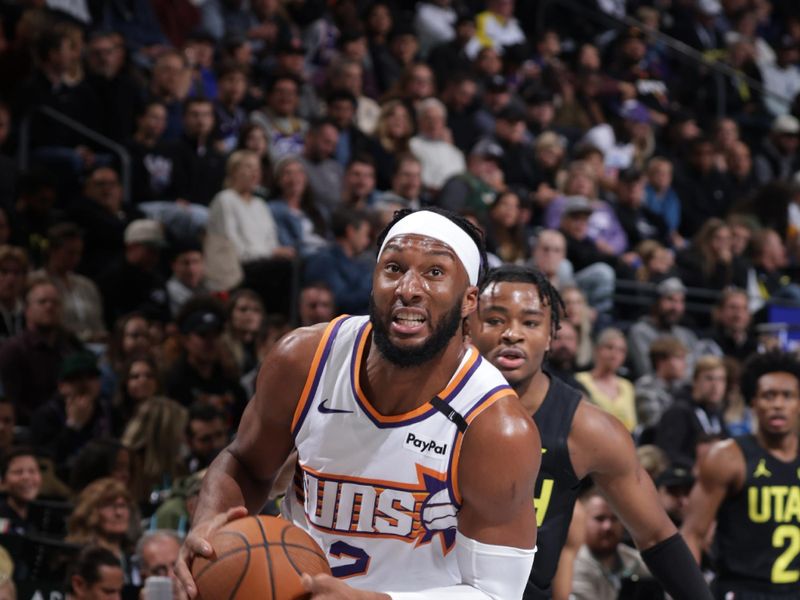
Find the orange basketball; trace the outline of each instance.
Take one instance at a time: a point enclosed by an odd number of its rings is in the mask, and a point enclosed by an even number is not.
[[[267,516],[250,516],[230,522],[214,534],[209,540],[215,553],[215,558],[210,560],[200,557],[193,559],[192,571],[201,600],[301,600],[309,597],[301,582],[300,574],[331,574],[325,555],[316,543],[306,532],[283,519]]]

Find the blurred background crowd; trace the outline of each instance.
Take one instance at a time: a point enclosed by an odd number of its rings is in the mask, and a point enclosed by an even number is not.
[[[621,420],[631,432],[674,520],[680,521],[696,458],[714,440],[753,428],[736,383],[741,360],[758,349],[796,346],[800,331],[800,6],[790,0],[338,0],[0,0],[0,455],[5,496],[0,501],[0,544],[14,557],[13,578],[20,586],[66,583],[75,598],[91,598],[100,588],[134,590],[150,574],[171,574],[180,538],[188,528],[203,472],[235,430],[264,354],[290,328],[368,311],[375,237],[398,209],[439,205],[467,216],[484,231],[492,264],[527,264],[540,268],[562,293],[568,313],[549,356],[549,368]],[[10,593],[10,562],[0,555],[1,597]],[[608,553],[607,535],[588,550]]]

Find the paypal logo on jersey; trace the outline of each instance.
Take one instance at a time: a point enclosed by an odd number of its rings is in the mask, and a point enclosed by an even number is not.
[[[448,445],[445,443],[439,442],[413,432],[409,432],[403,444],[404,448],[410,451],[434,458],[445,456]]]

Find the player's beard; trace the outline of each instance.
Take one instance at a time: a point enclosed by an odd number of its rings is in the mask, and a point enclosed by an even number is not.
[[[462,302],[458,302],[436,323],[430,336],[424,343],[416,347],[406,348],[398,347],[390,341],[388,330],[389,324],[381,318],[377,311],[373,297],[370,296],[369,314],[373,329],[373,340],[381,354],[392,363],[400,367],[407,368],[419,366],[431,360],[441,353],[452,339],[461,329],[463,320],[462,313]]]

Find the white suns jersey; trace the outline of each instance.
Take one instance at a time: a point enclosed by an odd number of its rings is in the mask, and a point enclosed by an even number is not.
[[[502,375],[471,346],[448,385],[436,396],[443,401],[437,410],[430,402],[408,413],[395,416],[381,416],[366,397],[359,384],[362,359],[372,327],[367,317],[340,317],[329,324],[317,350],[293,420],[293,432],[299,457],[296,474],[283,503],[284,516],[311,534],[329,558],[333,574],[356,588],[398,592],[458,584],[461,579],[453,550],[460,502],[456,468],[465,426],[502,396],[513,394]]]

